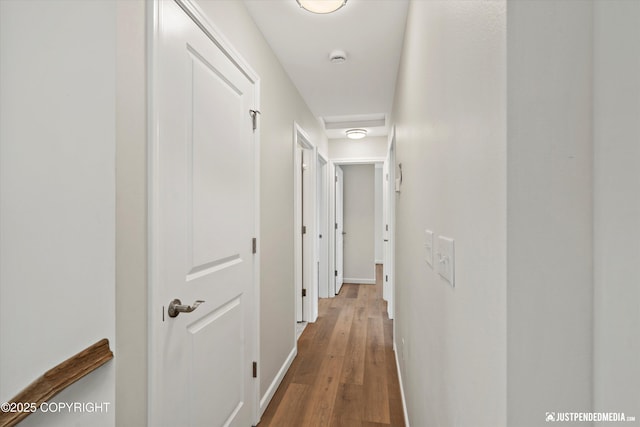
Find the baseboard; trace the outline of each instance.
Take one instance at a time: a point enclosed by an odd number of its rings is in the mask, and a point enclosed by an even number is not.
[[[408,414],[402,377],[399,361],[395,338],[394,336],[393,344],[393,348],[395,355],[396,365],[401,395],[403,409],[405,422],[405,427],[410,427],[410,424]]]
[[[259,412],[261,417],[266,409],[287,372],[291,365],[297,354],[297,345],[292,350],[264,395],[260,400],[260,407]]]
[[[375,278],[373,279],[353,278],[344,278],[343,280],[343,284],[376,284],[376,282]]]

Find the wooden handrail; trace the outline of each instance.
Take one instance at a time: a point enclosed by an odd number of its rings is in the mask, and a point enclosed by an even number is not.
[[[38,409],[41,404],[54,396],[76,381],[98,368],[113,358],[113,353],[110,349],[108,339],[102,339],[79,353],[73,356],[46,372],[13,398],[9,403],[35,404]],[[14,426],[28,416],[32,412],[10,412],[0,411],[0,427],[7,427]]]

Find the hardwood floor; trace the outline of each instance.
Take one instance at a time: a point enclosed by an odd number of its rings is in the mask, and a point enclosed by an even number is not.
[[[340,295],[332,299],[320,299],[319,304],[319,317],[316,323],[308,324],[298,341],[298,354],[265,412],[258,427],[306,427],[310,426],[363,427],[404,426],[403,411],[392,341],[393,321],[388,319],[386,302],[382,298],[382,266],[377,265],[377,285],[343,285]]]

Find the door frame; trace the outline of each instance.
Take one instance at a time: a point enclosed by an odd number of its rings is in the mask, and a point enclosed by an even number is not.
[[[295,120],[293,126],[293,145],[292,143],[294,182],[293,188],[294,202],[294,222],[293,226],[294,246],[294,285],[295,317],[293,327],[295,328],[298,318],[299,310],[302,310],[302,321],[315,322],[318,315],[318,300],[317,265],[315,261],[317,257],[317,186],[317,148],[306,132]],[[307,164],[307,178],[304,182],[305,197],[304,214],[298,208],[302,201],[301,196],[302,186],[298,152],[302,147]],[[303,287],[308,291],[306,297],[300,306],[300,297]],[[307,239],[302,239],[302,225],[307,227],[306,233]],[[303,216],[306,220],[307,224],[302,224]]]
[[[330,280],[328,264],[329,244],[329,214],[328,210],[329,184],[328,176],[329,164],[328,160],[318,152],[317,155],[317,219],[317,256],[318,298],[327,298],[329,295],[329,286]]]
[[[163,373],[158,355],[163,353],[160,347],[162,330],[160,326],[164,315],[164,306],[169,302],[160,300],[158,293],[159,282],[158,278],[159,267],[157,262],[158,244],[158,217],[159,213],[158,198],[159,167],[158,162],[159,148],[157,94],[159,89],[156,77],[158,73],[158,50],[160,34],[159,27],[159,0],[153,0],[147,10],[147,91],[148,95],[147,136],[148,174],[147,178],[148,254],[147,262],[148,274],[147,284],[148,288],[147,314],[148,318],[148,335],[149,341],[147,358],[148,390],[147,416],[149,425],[162,425],[160,408],[162,404],[157,385]],[[256,252],[253,258],[253,290],[254,294],[253,307],[249,307],[253,315],[253,333],[248,339],[253,341],[254,354],[252,359],[257,362],[259,375],[260,363],[260,198],[260,132],[259,128],[253,134],[254,150],[254,228],[257,241]],[[260,77],[209,19],[203,11],[191,0],[174,0],[179,7],[193,20],[207,36],[238,68],[254,85],[254,108],[259,111],[260,107]],[[255,425],[259,420],[260,374],[254,382],[251,406],[251,413]],[[163,307],[162,313],[157,307]],[[247,373],[251,372],[247,366]]]
[[[365,164],[369,164],[384,163],[385,159],[384,157],[365,157],[361,158],[341,158],[331,159],[329,162],[329,168],[328,172],[331,180],[334,180],[336,172],[336,166],[356,165]],[[330,238],[329,243],[329,276],[334,278],[335,266],[336,268],[335,257],[335,243],[336,245],[335,233],[328,233]],[[329,185],[329,224],[335,224],[335,185]],[[336,297],[335,280],[329,290],[329,297]]]

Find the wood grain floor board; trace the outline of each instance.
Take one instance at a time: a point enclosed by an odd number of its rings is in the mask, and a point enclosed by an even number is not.
[[[373,286],[364,285],[360,285],[358,295],[358,297],[355,303],[356,308],[368,308],[369,301],[368,297],[370,290]]]
[[[345,293],[345,298],[352,299],[357,298],[358,296],[359,285],[347,285],[347,287]]]
[[[310,392],[308,402],[306,406],[302,425],[312,427],[329,426],[331,421],[332,416],[339,384],[340,375],[344,358],[340,356],[326,355],[323,360],[315,382]]]
[[[365,420],[375,422],[390,423],[390,413],[387,377],[386,366],[369,362],[365,362],[364,383]]]
[[[385,349],[384,326],[381,318],[373,318],[369,317],[367,329],[366,352],[366,362],[373,364],[381,368],[381,369],[385,367]]]
[[[281,403],[276,410],[270,425],[286,427],[299,427],[304,422],[302,418],[304,407],[307,401],[307,394],[309,391],[310,386],[303,384],[297,384],[293,383],[288,385]]]
[[[319,317],[316,323],[307,325],[298,342],[298,354],[262,417],[259,427],[325,427],[404,427],[403,411],[392,343],[393,321],[388,319],[386,302],[382,298],[382,269],[377,267],[377,285],[344,284],[338,297],[319,300]]]
[[[327,349],[327,354],[339,356],[344,356],[349,342],[351,328],[352,328],[355,307],[352,305],[347,305],[342,309],[339,317],[334,327]]]
[[[346,383],[362,385],[364,378],[364,368],[367,340],[367,329],[368,321],[365,308],[358,308],[355,313],[345,357],[345,362],[343,366],[341,381]]]
[[[354,425],[358,425],[363,419],[364,414],[363,389],[363,385],[349,384],[342,383],[339,386],[334,407],[331,426],[350,427]]]

